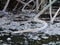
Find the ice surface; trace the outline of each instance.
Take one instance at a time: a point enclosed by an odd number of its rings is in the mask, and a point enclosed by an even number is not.
[[[45,33],[51,35],[60,35],[60,23],[56,23],[56,24],[51,25],[46,29],[44,30],[46,30]]]

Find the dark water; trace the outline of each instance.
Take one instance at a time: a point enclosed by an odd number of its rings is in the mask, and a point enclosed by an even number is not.
[[[34,33],[14,34],[14,35],[11,35],[11,34],[5,34],[0,36],[0,45],[60,45],[60,35],[55,35],[55,36],[54,35],[49,36],[48,34],[43,34],[43,33],[34,34]],[[29,36],[29,35],[31,35]],[[31,37],[32,37],[32,38]],[[38,38],[37,37],[38,37]],[[37,39],[36,39],[37,38]]]

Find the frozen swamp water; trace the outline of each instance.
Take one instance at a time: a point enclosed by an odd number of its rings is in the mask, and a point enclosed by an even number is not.
[[[46,29],[42,30],[37,33],[18,33],[18,34],[11,34],[10,32],[13,32],[13,31],[24,30],[24,29],[29,29],[30,28],[34,29],[34,28],[39,28],[40,26],[44,26],[39,23],[37,23],[37,22],[31,21],[33,19],[34,16],[33,15],[31,20],[31,16],[28,17],[28,15],[27,16],[21,16],[22,14],[17,16],[15,15],[13,19],[10,18],[7,18],[6,16],[0,17],[0,45],[60,45],[60,23],[56,23],[51,25],[49,24],[49,26]],[[31,22],[28,22],[29,18]],[[20,16],[21,16],[21,17]],[[11,20],[10,19],[11,19]],[[28,22],[28,23],[27,22]]]

